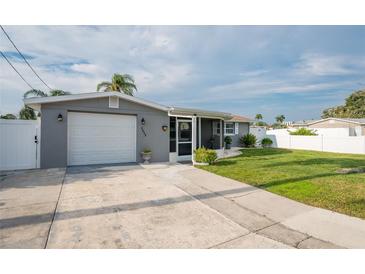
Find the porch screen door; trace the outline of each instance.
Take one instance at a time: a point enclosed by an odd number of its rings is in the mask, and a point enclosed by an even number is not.
[[[178,120],[178,156],[186,156],[191,155],[192,151],[192,124],[191,120]]]

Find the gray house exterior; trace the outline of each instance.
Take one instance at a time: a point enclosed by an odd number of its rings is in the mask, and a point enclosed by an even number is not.
[[[232,120],[234,116],[228,113],[165,106],[134,97],[115,92],[103,92],[101,93],[88,93],[62,96],[24,99],[25,104],[41,112],[40,161],[41,168],[64,167],[74,165],[132,162],[141,162],[141,152],[145,149],[152,149],[152,162],[172,162],[188,160],[192,160],[193,150],[202,146],[222,151],[224,144],[224,139],[227,124],[230,129],[233,123],[236,130],[227,129],[233,140],[232,146],[238,146],[238,138],[249,132],[249,120]]]
[[[239,139],[244,135],[248,134],[249,133],[250,123],[252,120],[246,117],[241,116],[237,115],[232,115],[234,116],[230,119],[225,121],[224,134],[226,136],[230,136],[232,140],[232,142],[231,146],[233,147],[237,147],[241,146]]]

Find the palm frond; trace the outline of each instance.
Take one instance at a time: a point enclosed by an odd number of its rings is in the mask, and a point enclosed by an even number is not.
[[[69,95],[72,93],[65,91],[61,90],[57,90],[58,89],[54,90],[51,90],[50,93],[51,96],[58,96]]]
[[[100,83],[97,85],[97,91],[100,91],[101,89],[105,89],[105,90],[111,86],[112,84],[113,83],[106,81],[104,81]]]
[[[20,111],[19,114],[19,118],[23,120],[36,120],[37,118],[35,113],[33,109],[28,106],[24,106]]]
[[[104,91],[112,91],[123,92],[123,93],[128,95],[133,96],[134,92],[138,90],[135,84],[134,80],[132,76],[128,74],[122,74],[114,73],[112,77],[112,82],[103,82],[98,85],[97,89],[98,91],[102,88],[104,88]]]
[[[44,97],[48,96],[47,93],[44,92],[40,90],[35,89],[31,89],[33,90],[30,90],[24,93],[23,97],[26,98],[28,98],[29,95],[35,95],[32,97]]]

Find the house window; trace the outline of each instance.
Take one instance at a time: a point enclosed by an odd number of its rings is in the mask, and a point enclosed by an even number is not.
[[[221,123],[220,121],[216,122],[218,121],[214,121],[213,124],[213,135],[220,135],[221,131]]]
[[[235,133],[235,123],[225,123],[225,135],[234,135]]]

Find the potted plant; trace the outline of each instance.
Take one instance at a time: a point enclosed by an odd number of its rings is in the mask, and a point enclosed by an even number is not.
[[[224,139],[225,144],[225,148],[228,149],[232,148],[231,147],[232,142],[232,138],[230,136],[226,136]]]
[[[152,152],[151,150],[146,148],[147,149],[144,149],[141,153],[142,159],[144,160],[144,164],[148,164],[151,162],[149,162],[152,157]]]

